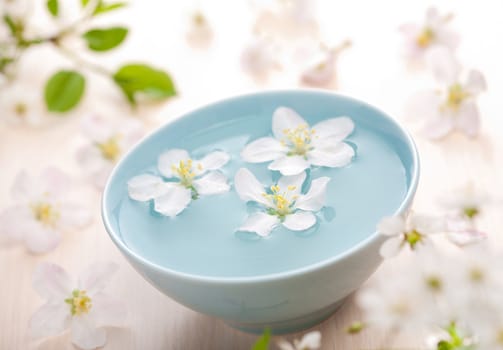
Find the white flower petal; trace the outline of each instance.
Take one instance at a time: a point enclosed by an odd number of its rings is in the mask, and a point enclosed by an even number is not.
[[[326,190],[327,185],[330,180],[330,177],[320,177],[312,181],[311,186],[309,190],[305,195],[301,195],[295,203],[295,207],[303,210],[312,211],[318,211],[322,209],[325,204]]]
[[[103,142],[110,138],[113,134],[112,126],[103,119],[98,116],[94,115],[83,119],[81,125],[82,134],[92,141],[97,142]]]
[[[437,47],[430,50],[427,58],[429,64],[436,79],[440,82],[444,84],[451,85],[458,82],[459,77],[461,70],[461,66],[454,56],[450,50],[444,47]]]
[[[484,76],[480,71],[476,70],[469,70],[468,75],[466,83],[464,87],[470,94],[475,95],[479,94],[481,92],[486,90],[487,89],[487,85],[486,80]]]
[[[437,140],[442,138],[448,135],[454,128],[454,123],[453,119],[449,116],[439,115],[437,118],[427,121],[421,132],[424,136],[428,138],[433,140]]]
[[[162,195],[165,188],[163,185],[164,181],[160,177],[148,174],[141,174],[143,175],[136,176],[129,180],[127,184],[128,188],[128,193],[131,198],[138,201],[147,201],[152,199],[157,196]]]
[[[78,284],[80,289],[86,291],[88,295],[92,297],[95,294],[99,292],[104,289],[118,269],[118,265],[114,263],[108,262],[97,262],[99,263],[94,263],[89,266],[80,274]]]
[[[352,133],[354,129],[354,123],[349,117],[343,116],[341,117],[333,118],[324,120],[314,125],[311,129],[315,131],[315,135],[312,137],[321,139],[331,137],[338,141],[342,141]]]
[[[40,187],[44,193],[48,193],[52,196],[56,196],[58,197],[66,195],[69,188],[71,184],[71,180],[69,176],[61,170],[54,167],[48,167],[42,171],[40,178]]]
[[[421,91],[414,94],[411,98],[407,100],[404,110],[405,118],[416,121],[422,121],[426,119],[430,119],[438,117],[439,112],[439,107],[442,102],[441,96],[432,90],[426,91]]]
[[[35,221],[34,215],[31,209],[27,206],[20,205],[16,205],[5,209],[0,213],[0,235],[19,241],[24,239],[26,233],[30,231],[33,227],[37,225]]]
[[[241,200],[246,201],[244,202],[253,201],[265,205],[269,205],[268,201],[264,198],[265,188],[248,169],[244,168],[240,168],[236,173],[234,180],[234,185],[235,189]]]
[[[287,341],[283,339],[281,339],[277,342],[277,346],[278,346],[280,350],[296,350],[293,346],[292,344],[291,344]]]
[[[473,101],[469,101],[462,104],[455,119],[456,128],[462,131],[467,135],[471,137],[475,137],[479,133],[480,127],[480,118],[478,108],[476,104]]]
[[[237,230],[238,231],[252,232],[256,233],[260,236],[268,236],[273,228],[281,221],[275,216],[260,212],[250,215],[245,221]]]
[[[313,331],[304,335],[301,340],[297,346],[300,349],[306,349],[313,350],[318,349],[321,345],[321,333],[318,331]]]
[[[281,158],[275,160],[269,164],[268,169],[278,171],[283,175],[288,176],[294,175],[298,174],[302,172],[306,169],[310,167],[310,165],[306,159],[301,156],[296,155],[294,156],[285,156]]]
[[[463,247],[470,245],[479,243],[487,239],[488,235],[483,232],[479,231],[475,229],[467,229],[463,231],[457,231],[447,232],[447,237],[449,241],[458,246]]]
[[[303,71],[300,78],[301,82],[307,85],[317,87],[330,87],[334,82],[336,75],[336,68],[335,63],[337,55],[336,50],[331,50],[330,52],[323,54],[326,56],[321,59],[319,57],[317,61],[312,63],[307,69]]]
[[[207,155],[200,160],[196,162],[196,170],[199,163],[203,170],[203,172],[211,170],[216,170],[220,168],[226,164],[230,160],[230,156],[228,153],[221,151],[216,151]]]
[[[10,192],[11,196],[14,201],[23,201],[30,200],[34,194],[35,190],[35,186],[32,180],[28,174],[26,170],[21,170],[16,176],[11,187]]]
[[[162,214],[170,217],[174,217],[180,213],[188,206],[192,199],[192,194],[191,190],[177,184],[168,184],[171,186],[166,186],[167,189],[164,195],[155,198],[154,203],[154,210]]]
[[[227,177],[221,173],[216,171],[211,171],[209,173],[192,182],[196,190],[199,195],[209,195],[218,194],[230,191],[230,186],[227,181]]]
[[[161,154],[158,159],[158,169],[162,175],[168,178],[174,177],[175,175],[172,170],[172,165],[178,166],[181,161],[186,161],[190,158],[189,154],[186,150],[180,149],[173,149],[166,151]]]
[[[294,231],[301,231],[306,230],[316,224],[316,217],[313,213],[305,211],[298,211],[286,216],[282,224],[284,226],[288,229]]]
[[[116,327],[124,325],[125,320],[127,316],[127,310],[126,305],[115,297],[108,296],[102,293],[98,293],[92,297],[92,309],[91,309],[93,321],[95,322],[96,327],[110,326],[114,326]]]
[[[301,172],[300,174],[289,176],[283,176],[279,179],[277,184],[281,191],[286,191],[287,199],[291,201],[294,196],[298,196],[302,190],[302,186],[306,178],[306,172]],[[288,189],[293,188],[292,191]]]
[[[52,250],[58,245],[61,240],[61,236],[60,233],[52,229],[41,224],[36,225],[32,225],[32,229],[26,231],[24,238],[25,245],[30,252],[35,253],[44,253],[48,252]]]
[[[287,148],[281,144],[281,142],[271,137],[264,137],[253,141],[247,145],[245,147],[241,152],[241,157],[244,161],[252,163],[258,163],[270,161],[284,156],[287,151]]]
[[[353,148],[347,144],[342,142],[330,147],[316,147],[308,152],[308,161],[313,165],[319,166],[336,167],[342,167],[348,165],[354,157],[355,153]]]
[[[388,238],[381,246],[380,249],[380,255],[384,258],[391,258],[397,255],[400,251],[403,245],[402,237],[398,236]]]
[[[43,262],[37,265],[33,274],[33,287],[40,296],[48,300],[63,301],[70,296],[73,286],[71,278],[63,268],[55,264]]]
[[[406,224],[405,219],[401,216],[391,216],[389,217],[385,217],[381,219],[377,226],[377,231],[381,234],[388,236],[393,236],[403,234],[406,230]]]
[[[290,108],[284,107],[279,107],[273,112],[272,129],[273,133],[276,139],[281,140],[285,137],[284,131],[288,129],[294,129],[298,127],[303,125],[308,126],[308,124],[297,112]]]
[[[71,203],[66,203],[58,209],[60,216],[57,223],[58,228],[66,230],[71,230],[83,228],[90,224],[92,221],[92,216],[90,212],[86,209],[78,205]]]
[[[40,307],[32,316],[29,322],[29,333],[32,338],[39,338],[58,335],[67,329],[70,325],[70,308],[68,304],[65,304],[63,299],[57,302],[49,302]]]
[[[72,343],[81,348],[87,350],[96,349],[96,348],[104,346],[106,342],[106,331],[102,328],[96,328],[94,323],[89,316],[85,315],[80,315],[72,318],[71,333]]]
[[[412,214],[409,218],[409,226],[410,226],[407,230],[415,229],[422,234],[430,234],[439,233],[446,230],[446,223],[444,219],[440,217],[428,215],[418,214]]]

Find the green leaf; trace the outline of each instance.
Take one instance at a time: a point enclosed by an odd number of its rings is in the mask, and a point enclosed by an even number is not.
[[[99,0],[94,9],[92,15],[94,16],[108,12],[122,8],[128,5],[126,2],[122,2],[106,3],[102,0]],[[81,0],[81,3],[82,7],[86,7],[89,3],[90,0]]]
[[[128,5],[126,2],[119,2],[107,4],[103,3],[105,2],[100,1],[97,6],[93,13],[93,15],[97,15],[105,13],[122,8]]]
[[[46,84],[45,89],[45,100],[48,110],[54,112],[67,112],[76,106],[82,98],[85,87],[85,78],[80,73],[73,71],[59,71],[50,78]]]
[[[59,13],[59,5],[58,0],[48,0],[47,3],[47,8],[53,17],[57,17]]]
[[[112,49],[118,46],[123,42],[126,37],[128,33],[128,29],[123,27],[113,27],[106,29],[92,29],[83,34],[83,38],[87,41],[88,48],[95,51],[107,51]]]
[[[136,104],[138,95],[143,95],[151,100],[162,100],[176,95],[176,89],[170,76],[165,72],[143,64],[127,64],[129,65],[122,66],[113,76],[114,81],[121,89],[130,103],[134,105]]]
[[[271,332],[270,329],[266,328],[264,331],[263,335],[260,337],[254,345],[252,349],[253,350],[268,350],[269,348],[269,344],[271,336]]]

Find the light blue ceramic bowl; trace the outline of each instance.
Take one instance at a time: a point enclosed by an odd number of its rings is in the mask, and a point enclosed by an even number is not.
[[[331,315],[342,303],[347,296],[358,288],[380,264],[379,247],[384,239],[374,230],[381,216],[404,213],[410,206],[418,183],[419,163],[417,152],[412,139],[397,123],[382,112],[360,101],[331,93],[312,90],[293,90],[258,93],[227,99],[196,110],[172,121],[146,138],[125,156],[111,175],[104,192],[102,210],[105,226],[112,240],[137,271],[148,281],[165,294],[191,309],[220,318],[234,327],[251,332],[260,332],[267,326],[277,333],[291,332],[310,327]],[[318,224],[306,232],[293,232],[278,227],[266,240],[254,235],[235,232],[251,208],[240,200],[234,191],[222,195],[203,197],[194,202],[180,215],[173,219],[157,215],[148,203],[135,202],[127,197],[127,181],[134,176],[147,172],[156,173],[155,163],[160,152],[172,148],[185,148],[197,158],[214,149],[223,149],[231,154],[231,160],[222,170],[231,181],[238,168],[247,166],[265,184],[279,177],[267,170],[267,164],[247,164],[240,160],[239,151],[253,139],[271,134],[271,119],[273,111],[281,105],[296,109],[311,125],[323,119],[344,115],[351,117],[355,123],[355,132],[346,140],[357,152],[350,166],[336,169],[319,168],[311,171],[308,177],[331,176],[327,194],[327,207],[318,214]]]

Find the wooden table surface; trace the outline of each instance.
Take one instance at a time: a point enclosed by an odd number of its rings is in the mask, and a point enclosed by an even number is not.
[[[433,86],[431,79],[426,71],[410,71],[404,64],[399,52],[400,38],[396,28],[403,22],[422,18],[428,3],[421,1],[371,1],[331,2],[327,0],[319,3],[320,22],[324,38],[335,44],[349,37],[355,44],[339,60],[339,91],[367,101],[390,113],[411,130],[418,144],[422,164],[420,184],[414,207],[419,211],[435,211],[435,201],[444,191],[472,180],[499,198],[503,198],[503,97],[503,53],[500,40],[503,35],[503,23],[500,19],[503,3],[495,1],[438,1],[440,9],[455,13],[453,25],[462,36],[459,58],[468,67],[478,68],[486,74],[489,90],[479,99],[484,128],[479,138],[472,140],[457,134],[437,143],[422,139],[402,116],[405,99],[416,91]],[[73,115],[59,118],[46,127],[34,129],[0,125],[0,209],[10,204],[9,188],[17,172],[24,168],[35,174],[47,165],[56,165],[79,179],[80,172],[75,160],[75,149],[84,141],[78,137],[80,119],[91,112],[113,118],[139,117],[151,129],[196,106],[238,93],[263,89],[296,87],[296,76],[290,72],[280,72],[266,84],[258,85],[240,72],[239,54],[250,35],[251,14],[247,2],[205,1],[201,6],[215,28],[215,41],[208,51],[195,51],[185,44],[183,32],[186,17],[191,7],[187,4],[149,0],[136,0],[125,10],[102,19],[102,23],[127,23],[133,31],[124,48],[103,57],[99,61],[112,67],[122,61],[144,60],[168,69],[175,78],[180,94],[177,98],[161,106],[145,108],[133,113],[122,104],[121,97],[108,82],[99,77],[92,77],[85,100]],[[121,265],[120,270],[107,290],[127,302],[129,311],[128,328],[109,330],[106,349],[166,349],[249,349],[256,338],[228,327],[220,321],[192,311],[163,295],[141,278],[122,257],[105,232],[99,216],[100,193],[83,182],[80,190],[82,203],[90,205],[95,215],[94,223],[85,230],[66,234],[60,246],[48,254],[37,256],[28,254],[22,246],[0,248],[0,349],[72,349],[68,334],[38,343],[31,342],[27,335],[27,324],[31,315],[42,302],[31,287],[31,276],[37,263],[47,261],[58,263],[74,274],[94,261],[111,260]],[[323,333],[323,349],[377,349],[383,347],[383,331],[370,329],[354,336],[347,335],[344,330],[352,321],[361,319],[361,314],[351,298],[337,313],[318,327]],[[27,58],[26,71],[33,83],[34,89],[38,89],[57,64],[69,64],[56,58],[48,48]],[[500,246],[503,220],[495,209],[481,224],[492,234],[491,238]],[[413,335],[402,335],[391,344],[392,348],[425,348]],[[378,273],[389,273],[404,257],[388,263]]]

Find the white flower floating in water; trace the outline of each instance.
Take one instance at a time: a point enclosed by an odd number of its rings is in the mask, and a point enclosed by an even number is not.
[[[24,170],[18,174],[11,189],[14,205],[0,212],[0,235],[5,239],[23,242],[29,251],[35,253],[43,253],[54,249],[60,242],[62,232],[82,228],[91,222],[91,215],[87,210],[67,200],[70,181],[67,175],[55,168],[46,168],[38,179],[32,179]]]
[[[127,150],[141,138],[143,134],[143,128],[140,122],[133,120],[108,121],[95,116],[84,119],[82,126],[82,130],[84,135],[90,142],[79,149],[76,154],[77,160],[84,172],[95,186],[99,188],[103,188],[110,173],[117,162]]]
[[[280,340],[277,344],[280,350],[315,350],[321,348],[321,333],[318,331],[313,331],[308,333],[307,333],[299,340],[295,339],[292,344],[285,340]]]
[[[422,246],[430,244],[428,235],[443,232],[445,228],[445,224],[443,220],[434,216],[419,215],[412,213],[406,219],[402,216],[396,216],[386,217],[381,220],[377,227],[378,232],[389,237],[382,245],[380,249],[380,254],[385,258],[393,257],[405,246],[409,246],[413,251]]]
[[[278,107],[273,114],[272,127],[274,137],[266,137],[260,138],[245,146],[241,153],[241,157],[246,161],[252,163],[259,163],[271,161],[267,169],[279,171],[286,176],[299,174],[312,166],[343,167],[350,163],[355,153],[352,147],[342,141],[354,131],[354,122],[348,117],[340,117],[323,120],[310,128],[308,123],[292,109],[285,107]]]
[[[129,196],[134,200],[143,201],[154,200],[154,210],[166,216],[173,217],[179,214],[190,204],[191,200],[196,199],[202,195],[212,195],[227,192],[230,188],[225,175],[217,171],[229,161],[230,157],[227,153],[220,151],[213,152],[198,160],[191,159],[188,152],[182,149],[171,149],[161,154],[158,160],[158,169],[161,175],[169,180],[168,182],[161,177],[149,174],[145,174],[134,177],[128,183]]]
[[[310,190],[305,194],[301,194],[302,186],[306,178],[305,172],[291,176],[284,176],[279,179],[278,183],[272,186],[266,191],[264,187],[249,170],[245,168],[240,168],[235,176],[234,185],[237,193],[242,200],[247,202],[252,201],[261,205],[265,208],[265,212],[259,212],[251,214],[237,231],[254,232],[261,236],[268,236],[274,227],[281,224],[289,230],[298,231],[306,230],[315,225],[317,219],[313,212],[316,212],[324,208],[326,187],[330,179],[327,177],[322,177],[312,180]]]
[[[420,24],[414,23],[408,23],[401,26],[400,29],[405,37],[405,56],[413,61],[419,61],[423,59],[425,55],[431,48],[440,46],[448,49],[453,50],[458,46],[459,38],[457,34],[450,29],[448,25],[453,15],[441,15],[436,8],[429,8],[426,13],[424,23]]]
[[[78,281],[74,281],[61,266],[48,263],[41,263],[35,270],[33,278],[33,287],[40,296],[46,299],[46,303],[35,312],[30,321],[29,330],[32,338],[40,338],[58,335],[70,328],[72,343],[83,349],[93,349],[104,346],[106,342],[106,331],[101,327],[108,326],[121,326],[127,314],[126,306],[114,296],[109,296],[103,292],[104,287],[118,268],[114,263],[96,263],[88,267],[79,277]]]
[[[442,86],[441,91],[428,91],[420,93],[413,97],[407,107],[407,114],[415,119],[426,120],[423,130],[423,134],[430,139],[439,139],[444,137],[454,130],[458,130],[473,138],[478,134],[480,127],[480,120],[478,107],[476,101],[477,95],[486,89],[486,82],[482,73],[476,70],[469,70],[465,78],[461,77],[462,70],[460,65],[449,51],[442,49],[437,49],[432,51],[429,57],[433,72],[436,78]]]

